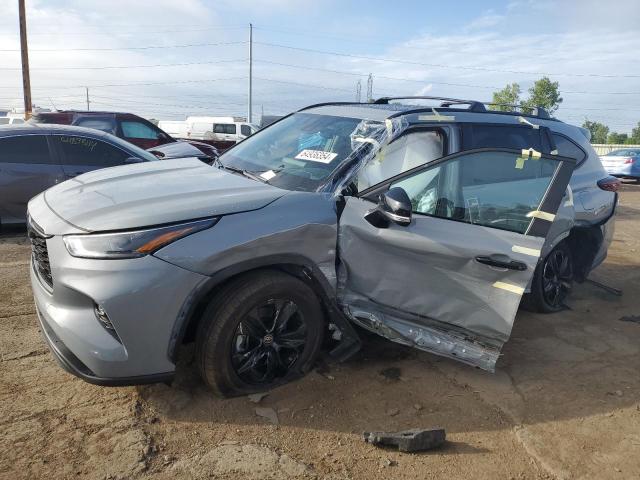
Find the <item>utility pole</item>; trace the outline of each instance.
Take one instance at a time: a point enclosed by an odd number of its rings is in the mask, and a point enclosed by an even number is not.
[[[359,103],[361,102],[361,88],[362,86],[360,78],[357,82],[356,87],[356,102]]]
[[[251,124],[252,118],[252,34],[253,28],[251,22],[249,25],[249,65],[248,88],[248,99],[247,122]]]
[[[86,101],[87,111],[91,110],[90,109],[89,91],[88,87],[85,87],[86,93]]]
[[[19,18],[20,34],[21,50],[22,72],[24,103],[25,119],[30,119],[32,112],[32,107],[31,92],[29,68],[26,22],[25,0],[19,0]]]
[[[373,77],[371,73],[370,73],[368,78],[367,85],[367,102],[371,103],[373,100]]]

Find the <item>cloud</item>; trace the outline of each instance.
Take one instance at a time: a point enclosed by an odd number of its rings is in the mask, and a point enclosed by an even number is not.
[[[640,16],[640,2],[623,0],[609,7],[616,11],[616,22],[601,21],[606,17],[598,1],[586,0],[577,8],[569,2],[517,0],[501,8],[487,11],[462,25],[442,25],[445,33],[406,33],[404,40],[392,43],[371,31],[382,31],[389,20],[380,9],[356,22],[336,15],[338,2],[274,0],[268,2],[188,0],[129,1],[31,0],[28,11],[34,99],[38,103],[77,108],[83,108],[84,86],[143,83],[152,85],[89,88],[95,108],[129,110],[149,116],[182,119],[186,114],[205,113],[242,115],[246,110],[247,44],[160,49],[38,52],[43,49],[142,47],[168,45],[243,42],[247,39],[246,23],[251,20],[257,23],[254,51],[254,111],[281,114],[314,102],[355,99],[356,83],[360,80],[365,97],[368,73],[373,73],[373,95],[431,95],[490,100],[493,91],[515,81],[526,91],[545,72],[558,81],[565,100],[557,114],[568,121],[580,123],[584,116],[610,124],[612,130],[628,131],[638,120],[639,95],[614,95],[610,92],[640,92],[638,78],[598,78],[590,74],[640,75],[640,64],[633,61],[633,52],[640,51],[637,21]],[[0,52],[0,67],[18,68],[1,72],[0,105],[21,105],[19,52]],[[0,23],[0,50],[19,47],[14,23]],[[356,56],[336,56],[269,46],[264,43],[348,53]],[[16,2],[0,2],[0,18],[17,18]],[[44,68],[65,66],[100,67],[138,65],[128,69],[48,70]],[[176,67],[144,67],[169,63],[194,63]],[[325,28],[308,28],[310,19]]]

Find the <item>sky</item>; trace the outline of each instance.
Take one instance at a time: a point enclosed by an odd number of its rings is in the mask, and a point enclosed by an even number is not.
[[[249,23],[253,23],[253,121],[259,121],[261,113],[279,115],[318,102],[355,100],[358,81],[363,101],[367,96],[367,83],[371,73],[373,96],[429,95],[489,101],[494,91],[516,81],[525,93],[543,74],[558,82],[564,100],[555,117],[579,125],[587,118],[608,124],[612,131],[629,132],[640,120],[640,0],[543,0],[431,1],[259,0],[26,0],[33,103],[43,107],[86,109],[85,87],[89,87],[90,109],[127,111],[159,119],[182,119],[189,115],[246,115],[249,65]],[[0,107],[22,107],[17,0],[0,0]]]

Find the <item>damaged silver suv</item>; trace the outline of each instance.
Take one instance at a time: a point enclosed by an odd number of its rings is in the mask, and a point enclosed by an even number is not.
[[[612,233],[618,180],[607,176],[584,131],[551,118],[543,109],[527,114],[488,111],[480,102],[420,97],[434,106],[410,104],[415,100],[383,98],[372,104],[336,103],[311,106],[289,115],[230,149],[212,167],[197,160],[142,163],[90,172],[53,187],[29,203],[29,235],[33,248],[31,278],[38,315],[47,342],[63,367],[87,381],[106,386],[168,381],[173,377],[180,345],[195,340],[197,365],[206,384],[218,394],[228,396],[268,389],[306,373],[322,348],[338,359],[346,358],[360,346],[354,323],[391,340],[493,371],[503,344],[508,340],[522,296],[529,307],[546,313],[561,309],[573,281],[582,281],[605,257]]]

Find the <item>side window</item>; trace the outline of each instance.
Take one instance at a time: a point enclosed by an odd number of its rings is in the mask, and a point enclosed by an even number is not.
[[[236,125],[234,124],[215,124],[214,127],[214,133],[231,134],[235,134],[236,132]]]
[[[26,122],[22,119],[18,118],[14,118],[12,123],[15,124],[23,124]]]
[[[422,130],[407,134],[400,137],[381,150],[376,157],[363,166],[358,174],[357,187],[360,192],[368,188],[403,172],[442,157],[444,153],[444,135],[439,131]]]
[[[464,150],[471,150],[483,148],[505,148],[517,150],[533,148],[538,151],[542,151],[542,146],[540,130],[532,128],[528,126],[479,124],[473,124],[463,127],[463,138]]]
[[[115,133],[114,123],[111,119],[97,118],[82,118],[75,121],[73,125],[81,126],[86,128],[90,128],[113,134]]]
[[[249,125],[243,124],[241,126],[241,134],[246,137],[250,136],[252,133],[252,131]]]
[[[100,140],[87,137],[64,135],[56,135],[52,137],[63,155],[63,163],[66,165],[77,165],[101,167],[106,167],[119,165],[123,164],[125,159],[129,157],[128,153],[114,146]]]
[[[586,157],[586,153],[579,147],[573,142],[563,135],[553,134],[553,139],[556,145],[557,153],[558,155],[562,156],[576,159],[578,165],[583,162]]]
[[[522,158],[513,153],[493,151],[469,153],[444,162],[393,183],[390,187],[402,187],[411,199],[414,212],[428,215],[521,233],[525,233],[533,218],[529,213],[538,209],[560,163],[556,160],[544,158]]]
[[[50,163],[49,158],[49,152],[46,137],[41,135],[26,135],[22,136],[0,138],[0,163],[44,164]]]
[[[5,125],[10,123],[10,119],[7,117],[0,117],[0,125]]]
[[[134,121],[120,121],[123,134],[124,138],[149,139],[156,140],[158,137],[158,132],[154,129],[147,125],[143,123]]]

